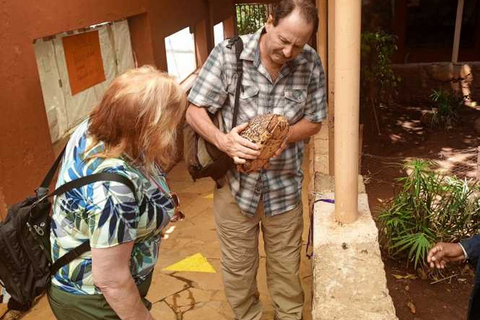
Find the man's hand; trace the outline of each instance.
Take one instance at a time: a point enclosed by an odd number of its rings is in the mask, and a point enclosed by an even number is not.
[[[281,155],[282,153],[286,148],[288,144],[289,138],[289,133],[287,133],[282,144],[278,150],[275,153],[272,158],[275,158]]]
[[[257,158],[260,154],[260,147],[254,143],[240,136],[240,132],[244,130],[248,125],[248,123],[244,123],[232,129],[229,133],[225,134],[221,133],[220,137],[218,139],[218,145],[219,149],[226,153],[234,159],[235,164],[242,164],[246,162],[246,159],[252,160]]]
[[[446,243],[440,242],[435,245],[429,252],[427,256],[427,260],[431,268],[443,269],[448,262],[460,261],[465,259],[464,252],[462,248],[459,243]]]

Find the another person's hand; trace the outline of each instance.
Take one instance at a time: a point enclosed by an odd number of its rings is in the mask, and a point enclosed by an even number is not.
[[[234,160],[235,164],[244,164],[246,161],[246,159],[252,160],[257,158],[260,154],[260,147],[256,144],[240,136],[240,132],[244,130],[248,125],[248,123],[244,123],[234,128],[228,133],[223,135],[219,140],[219,149],[228,154]]]
[[[431,268],[443,269],[448,262],[460,261],[465,259],[464,251],[459,243],[446,243],[440,242],[435,245],[428,253],[427,257],[427,261]]]

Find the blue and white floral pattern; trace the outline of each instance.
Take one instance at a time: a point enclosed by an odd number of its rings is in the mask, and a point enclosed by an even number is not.
[[[130,261],[131,273],[137,283],[141,282],[152,270],[158,258],[158,252],[161,239],[160,231],[170,220],[174,212],[174,204],[169,194],[169,189],[163,172],[158,168],[154,175],[147,177],[140,169],[133,166],[124,158],[92,158],[92,156],[104,150],[103,142],[91,147],[92,139],[88,137],[88,120],[80,125],[72,135],[67,147],[57,183],[57,187],[65,183],[87,175],[102,172],[108,172],[122,174],[131,180],[135,186],[138,205],[131,190],[126,186],[117,182],[96,182],[56,197],[54,203],[50,238],[52,257],[54,261],[88,239],[92,248],[106,248],[133,241],[134,243]],[[76,294],[100,294],[99,289],[94,286],[92,278],[92,265],[91,252],[87,252],[59,270],[52,280],[52,284],[65,291]],[[157,183],[164,189],[158,189]],[[142,213],[140,207],[145,207]]]

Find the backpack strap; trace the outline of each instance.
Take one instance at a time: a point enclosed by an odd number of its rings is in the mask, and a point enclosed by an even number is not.
[[[235,51],[237,64],[236,65],[236,72],[238,76],[237,81],[234,100],[234,109],[232,123],[232,129],[237,125],[237,120],[239,108],[239,100],[241,84],[243,76],[243,63],[240,57],[241,53],[243,50],[243,42],[240,36],[236,36],[228,40],[227,48],[231,49],[234,44],[235,46]]]
[[[86,241],[80,245],[72,249],[57,260],[56,260],[50,268],[50,276],[54,276],[58,271],[60,268],[69,263],[86,252],[90,251],[91,249],[89,240]]]
[[[45,197],[57,196],[73,189],[81,187],[99,181],[113,181],[121,183],[127,186],[133,194],[138,205],[138,200],[135,187],[131,180],[121,174],[102,172],[103,173],[98,173],[76,179],[64,184]],[[53,264],[49,270],[52,277],[60,268],[69,263],[86,252],[91,250],[89,239],[75,248],[72,249],[57,260]],[[146,202],[139,207],[142,212],[146,203]]]
[[[49,186],[55,174],[64,154],[67,146],[66,144],[52,165],[47,174],[44,178],[40,186],[37,190],[37,196],[39,196],[40,198],[39,192],[43,192],[46,193]]]

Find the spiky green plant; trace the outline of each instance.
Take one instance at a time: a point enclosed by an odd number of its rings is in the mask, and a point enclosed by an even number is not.
[[[463,97],[458,96],[453,92],[440,89],[441,90],[433,90],[433,92],[430,96],[433,105],[432,109],[433,113],[430,125],[432,128],[449,129],[453,128],[458,123],[459,117],[459,108],[463,102]]]
[[[383,209],[379,218],[383,243],[393,257],[406,258],[408,262],[413,262],[415,267],[426,265],[426,254],[432,245],[439,240],[448,242],[455,241],[471,236],[480,230],[480,199],[478,186],[471,181],[437,174],[433,169],[437,164],[432,161],[417,159],[406,163],[404,167],[408,175],[397,180],[403,183],[403,190]]]

